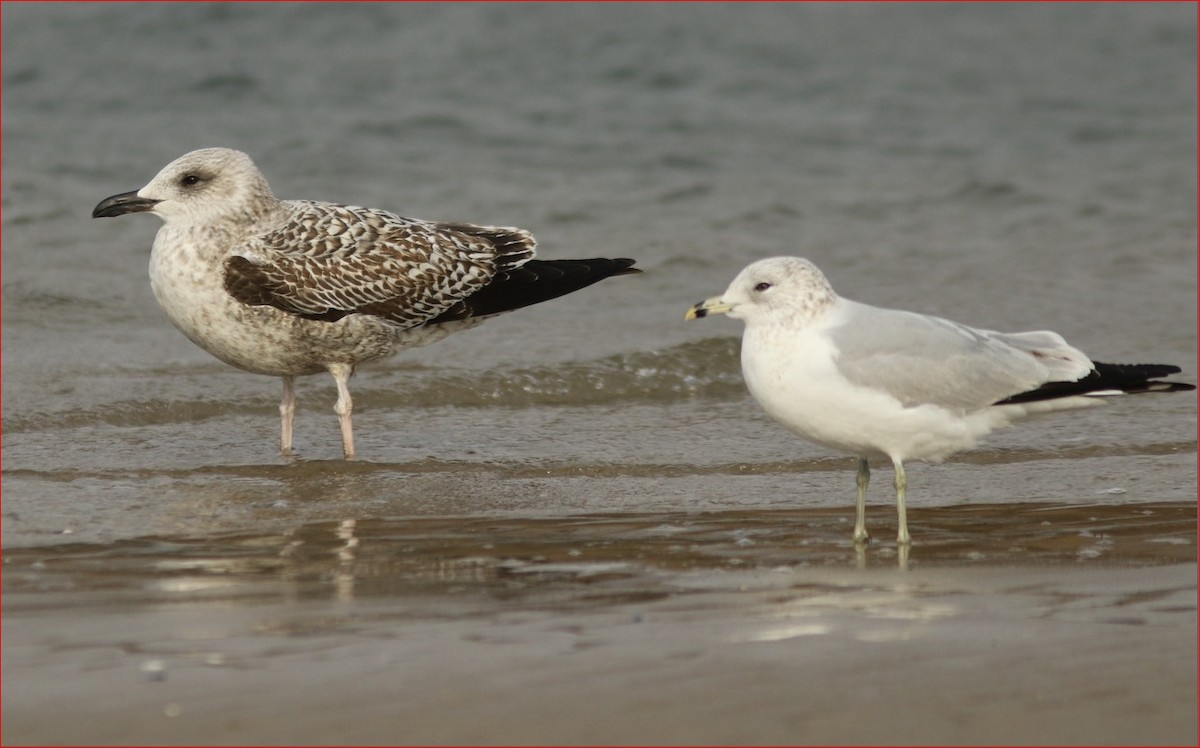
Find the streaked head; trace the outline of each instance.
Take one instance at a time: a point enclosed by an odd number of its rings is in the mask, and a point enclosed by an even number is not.
[[[702,318],[710,314],[727,314],[732,318],[747,322],[788,320],[802,324],[814,318],[837,300],[837,296],[821,271],[811,261],[796,257],[775,257],[758,261],[746,267],[737,275],[723,294],[696,304],[687,312],[686,319]]]
[[[203,222],[251,220],[262,216],[275,202],[269,186],[249,156],[239,151],[225,148],[208,148],[187,153],[166,166],[144,187],[136,191],[115,195],[100,202],[93,211],[93,217],[112,217],[134,212],[153,212],[168,222],[177,220]]]

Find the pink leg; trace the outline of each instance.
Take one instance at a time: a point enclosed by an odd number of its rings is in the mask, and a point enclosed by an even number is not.
[[[351,418],[352,410],[352,399],[347,386],[348,381],[353,372],[353,367],[348,364],[330,364],[328,368],[330,373],[334,376],[338,391],[338,398],[335,405],[335,411],[339,417],[344,455],[345,459],[352,461],[355,457],[355,452]]]
[[[294,377],[290,376],[283,376],[283,395],[279,409],[281,417],[281,434],[280,451],[283,456],[292,456],[292,439],[295,410]]]

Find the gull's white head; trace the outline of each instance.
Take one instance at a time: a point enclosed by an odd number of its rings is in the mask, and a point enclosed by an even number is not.
[[[740,272],[721,296],[710,298],[693,306],[686,315],[687,320],[723,313],[750,324],[761,322],[804,324],[824,313],[838,298],[822,272],[811,261],[796,257],[774,257],[752,263]]]
[[[251,159],[243,152],[225,148],[208,148],[187,153],[166,166],[144,187],[139,190],[112,196],[100,202],[93,211],[93,217],[111,217],[133,212],[154,212],[166,222],[201,222],[205,223],[254,221],[268,213],[276,202],[268,184]]]

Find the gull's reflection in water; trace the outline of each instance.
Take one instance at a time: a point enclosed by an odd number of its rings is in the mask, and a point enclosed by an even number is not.
[[[314,576],[332,581],[332,598],[340,602],[352,602],[355,598],[360,540],[356,533],[359,521],[353,517],[338,521],[332,532],[332,543],[325,527],[318,531],[314,525],[288,529],[283,533],[287,540],[278,554],[282,564],[280,575],[283,586],[283,597],[291,603],[312,595]]]
[[[896,555],[897,568],[902,571],[909,571],[909,560],[911,549],[911,545],[907,544],[898,544],[895,551]],[[855,567],[859,569],[867,569],[867,558],[868,544],[854,543],[855,563]]]
[[[331,539],[323,522],[289,528],[283,532],[286,542],[279,552],[280,559],[284,562],[281,577],[284,584],[284,597],[292,602],[313,594],[312,577],[315,567],[327,567],[332,554],[333,568],[317,574],[333,582],[333,599],[344,602],[355,600],[356,567],[360,542],[357,532],[359,520],[352,517],[338,520]],[[293,501],[352,506],[366,491],[366,475],[336,471],[345,463],[299,461],[294,472],[290,477],[289,491]]]
[[[342,519],[339,524],[334,534],[341,542],[336,551],[339,564],[335,574],[335,595],[337,600],[345,602],[354,600],[355,576],[354,564],[359,541],[355,534],[357,523],[356,519]]]

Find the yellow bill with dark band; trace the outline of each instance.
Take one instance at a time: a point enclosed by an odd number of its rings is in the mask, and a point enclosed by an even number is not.
[[[711,314],[723,314],[729,312],[732,307],[723,301],[722,297],[712,297],[691,307],[687,312],[685,316],[685,320],[691,320],[705,317]]]

